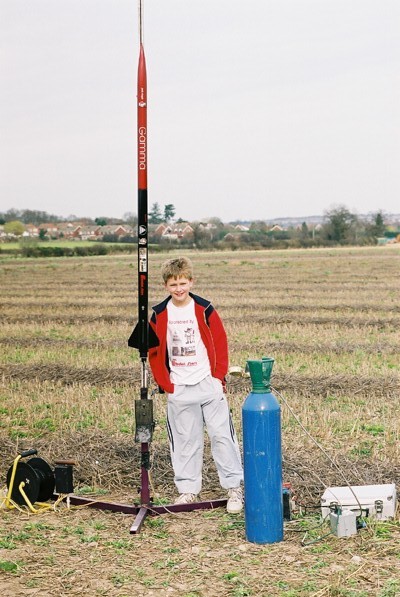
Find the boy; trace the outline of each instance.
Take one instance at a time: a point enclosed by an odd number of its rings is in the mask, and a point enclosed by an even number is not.
[[[154,339],[149,348],[149,361],[153,375],[161,390],[168,393],[167,412],[167,425],[175,484],[180,495],[174,503],[181,504],[194,502],[201,489],[204,439],[203,427],[205,423],[211,443],[212,453],[217,469],[221,486],[228,491],[227,512],[238,513],[243,509],[243,496],[240,484],[243,479],[243,473],[239,448],[224,391],[225,376],[228,369],[228,350],[226,333],[218,314],[210,302],[190,292],[193,285],[193,271],[191,261],[185,257],[167,260],[162,267],[162,276],[168,296],[164,301],[154,307],[150,322],[151,330],[150,337]]]

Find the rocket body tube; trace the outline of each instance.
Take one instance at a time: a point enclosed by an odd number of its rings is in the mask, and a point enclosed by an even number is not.
[[[146,63],[143,45],[141,43],[140,50],[138,68],[137,87],[137,161],[138,183],[138,294],[139,316],[138,328],[139,334],[139,351],[141,359],[147,359],[148,349],[148,209],[147,186],[147,84]],[[145,384],[145,380],[142,380],[142,388]]]

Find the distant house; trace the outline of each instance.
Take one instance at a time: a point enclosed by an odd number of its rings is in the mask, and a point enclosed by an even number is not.
[[[270,231],[272,232],[283,231],[283,227],[280,227],[282,226],[276,224],[276,225],[273,226]]]
[[[59,229],[58,224],[52,223],[43,223],[39,225],[39,231],[44,230],[47,235],[51,237],[58,237],[59,235]]]
[[[182,222],[178,224],[159,224],[155,230],[154,235],[160,238],[174,240],[186,238],[193,236],[194,231],[192,227],[188,222]]]
[[[186,238],[192,236],[193,236],[194,230],[190,224],[188,223],[183,224],[179,224],[179,225],[174,227],[173,234],[176,234],[178,238]]]
[[[104,236],[115,236],[119,237],[126,236],[133,233],[132,227],[127,225],[104,225],[106,226],[97,227],[97,238],[104,238]]]
[[[39,227],[33,224],[28,224],[25,226],[25,230],[22,235],[24,237],[37,238],[39,235]]]
[[[74,232],[77,228],[77,224],[76,223],[68,222],[63,222],[58,224],[59,236],[60,237],[67,239],[69,239],[74,237]]]
[[[167,229],[170,230],[171,230],[171,226],[170,228],[167,224],[161,223],[155,228],[153,232],[155,236],[161,237]]]
[[[247,232],[249,231],[249,227],[246,226],[241,224],[237,224],[235,227],[235,230],[242,232]]]
[[[79,225],[72,231],[72,238],[80,240],[98,240],[98,234],[99,226],[85,226]]]
[[[125,235],[134,236],[138,233],[137,232],[135,228],[127,224],[123,224],[123,227],[125,231]]]

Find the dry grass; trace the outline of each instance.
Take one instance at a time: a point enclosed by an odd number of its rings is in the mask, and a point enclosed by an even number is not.
[[[225,322],[230,342],[231,364],[244,366],[247,359],[269,355],[276,359],[272,383],[310,433],[330,454],[331,461],[318,449],[282,403],[284,481],[291,481],[298,500],[312,513],[325,486],[344,483],[342,474],[352,484],[400,483],[400,432],[397,414],[400,407],[400,364],[399,251],[392,248],[192,254],[197,278],[195,291],[213,300]],[[272,546],[257,546],[245,542],[243,519],[237,520],[220,511],[148,518],[141,536],[129,537],[129,517],[96,511],[66,510],[63,505],[59,511],[35,517],[13,511],[1,512],[0,593],[6,595],[108,595],[178,595],[184,597],[299,595],[362,597],[368,595],[390,597],[400,593],[397,570],[400,541],[400,522],[372,525],[347,541],[330,536],[317,541],[318,530],[308,532],[309,547],[300,545],[306,531],[317,524],[315,517],[286,525],[284,543]],[[17,450],[34,447],[50,462],[65,456],[77,459],[75,474],[77,489],[107,492],[115,501],[134,500],[140,483],[139,446],[133,442],[132,406],[140,386],[136,352],[125,345],[137,315],[135,259],[126,255],[109,257],[29,260],[4,258],[0,261],[1,303],[0,475],[3,480]],[[152,447],[152,480],[154,497],[172,499],[174,491],[165,426],[165,397],[155,397],[157,426]],[[242,403],[250,388],[247,378],[228,378],[228,395],[239,436]],[[205,456],[203,496],[222,496],[208,447]],[[164,297],[157,273],[164,256],[151,256],[150,303]]]

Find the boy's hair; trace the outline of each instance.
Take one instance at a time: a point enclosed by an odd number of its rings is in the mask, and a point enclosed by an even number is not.
[[[172,278],[184,277],[189,280],[193,280],[193,266],[191,261],[187,258],[177,258],[173,259],[166,260],[162,265],[161,269],[162,277],[165,284],[168,280]]]

